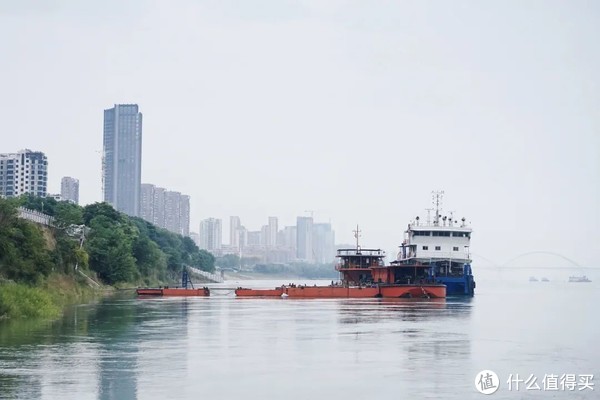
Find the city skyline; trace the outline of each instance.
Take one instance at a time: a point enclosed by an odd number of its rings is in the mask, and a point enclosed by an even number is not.
[[[295,225],[279,226],[279,218],[275,216],[269,216],[266,224],[258,230],[251,230],[246,227],[239,216],[229,216],[229,243],[224,243],[222,219],[212,217],[201,221],[198,233],[192,231],[190,235],[200,248],[210,251],[217,256],[231,254],[258,259],[264,263],[272,263],[303,262],[314,264],[330,263],[334,261],[336,245],[335,240],[335,232],[332,228],[331,223],[313,222],[313,217],[298,217]],[[297,235],[298,230],[304,233]]]
[[[464,8],[444,3],[296,3],[266,2],[264,8],[185,2],[186,7],[132,1],[114,15],[98,4],[90,4],[88,13],[75,6],[5,5],[0,32],[19,41],[5,43],[1,101],[6,111],[4,153],[26,148],[44,151],[50,163],[47,192],[59,193],[61,176],[76,176],[80,181],[80,204],[101,201],[102,112],[108,105],[137,103],[144,114],[142,181],[191,195],[190,226],[197,227],[204,218],[239,215],[246,225],[260,229],[269,215],[277,215],[282,227],[313,209],[315,220],[334,222],[338,242],[353,242],[352,230],[359,223],[365,246],[380,247],[391,253],[402,240],[407,223],[418,215],[425,218],[432,190],[446,190],[444,208],[470,220],[473,232],[472,252],[502,265],[517,255],[538,250],[561,254],[583,265],[593,265],[600,256],[596,243],[600,235],[600,139],[594,125],[600,117],[596,92],[600,55],[594,39],[599,33],[597,4],[568,3],[532,4],[514,13],[515,2],[498,2],[484,7],[469,1]],[[531,264],[556,265],[564,260],[531,255]],[[576,238],[566,232],[586,232]]]

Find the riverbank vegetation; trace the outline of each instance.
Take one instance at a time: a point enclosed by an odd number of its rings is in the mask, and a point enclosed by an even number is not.
[[[333,263],[314,264],[303,262],[279,263],[261,263],[259,257],[240,257],[232,254],[228,254],[216,259],[216,264],[223,269],[228,269],[236,271],[252,272],[267,276],[288,277],[310,279],[338,279],[339,275]]]
[[[83,207],[67,202],[58,202],[51,198],[24,196],[16,199],[0,199],[0,316],[52,316],[56,308],[81,295],[78,291],[90,281],[81,274],[91,277],[102,285],[130,286],[135,285],[153,285],[173,282],[179,279],[183,265],[189,265],[202,270],[214,272],[214,258],[210,253],[199,249],[192,240],[157,227],[141,219],[128,217],[105,203],[96,203]],[[54,218],[53,227],[46,227],[18,218],[18,206],[42,212]],[[59,285],[61,277],[68,279]]]

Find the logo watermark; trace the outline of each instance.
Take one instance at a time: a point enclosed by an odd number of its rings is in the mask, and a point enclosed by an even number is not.
[[[480,393],[488,395],[496,392],[499,388],[500,382],[498,375],[494,372],[490,370],[484,370],[479,372],[475,378],[475,385],[477,389]]]
[[[583,391],[585,390],[594,391],[594,374],[578,374],[564,373],[560,374],[550,373],[539,377],[534,374],[525,375],[513,374],[509,374],[507,379],[505,388],[509,391]],[[488,395],[496,392],[501,387],[501,381],[497,374],[490,370],[483,370],[476,375],[475,380],[475,387],[480,393]]]

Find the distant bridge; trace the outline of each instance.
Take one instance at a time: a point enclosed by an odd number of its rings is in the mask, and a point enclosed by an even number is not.
[[[513,257],[507,261],[503,263],[499,263],[483,256],[472,252],[471,255],[488,263],[495,267],[507,267],[515,261],[528,256],[533,255],[550,255],[561,259],[566,261],[573,266],[581,268],[581,265],[574,260],[561,254],[555,252],[549,251],[530,251],[518,255]]]
[[[508,261],[503,264],[502,266],[506,266],[511,263],[519,259],[530,255],[539,254],[551,255],[562,259],[577,267],[582,267],[578,263],[571,259],[561,254],[549,251],[530,251],[532,252],[527,252],[514,257]]]

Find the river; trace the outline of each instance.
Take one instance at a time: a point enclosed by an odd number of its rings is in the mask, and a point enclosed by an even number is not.
[[[455,399],[486,398],[476,390],[475,382],[480,370],[493,370],[499,377],[498,390],[491,398],[502,399],[540,398],[599,399],[600,387],[596,388],[600,366],[600,324],[596,307],[600,304],[599,269],[585,270],[592,283],[566,283],[570,270],[476,269],[477,293],[473,299],[417,300],[360,300],[240,299],[223,290],[208,298],[172,298],[138,299],[131,294],[123,294],[67,309],[63,318],[55,321],[9,321],[0,323],[0,399],[263,399],[378,399],[433,398]],[[542,381],[545,375],[572,376],[578,381],[572,390],[564,386],[548,391]],[[540,389],[507,387],[510,374],[526,379],[533,375]],[[287,281],[226,282],[224,286],[273,286]],[[593,391],[578,382],[585,375],[592,375]],[[528,282],[529,275],[548,276],[551,282]]]

